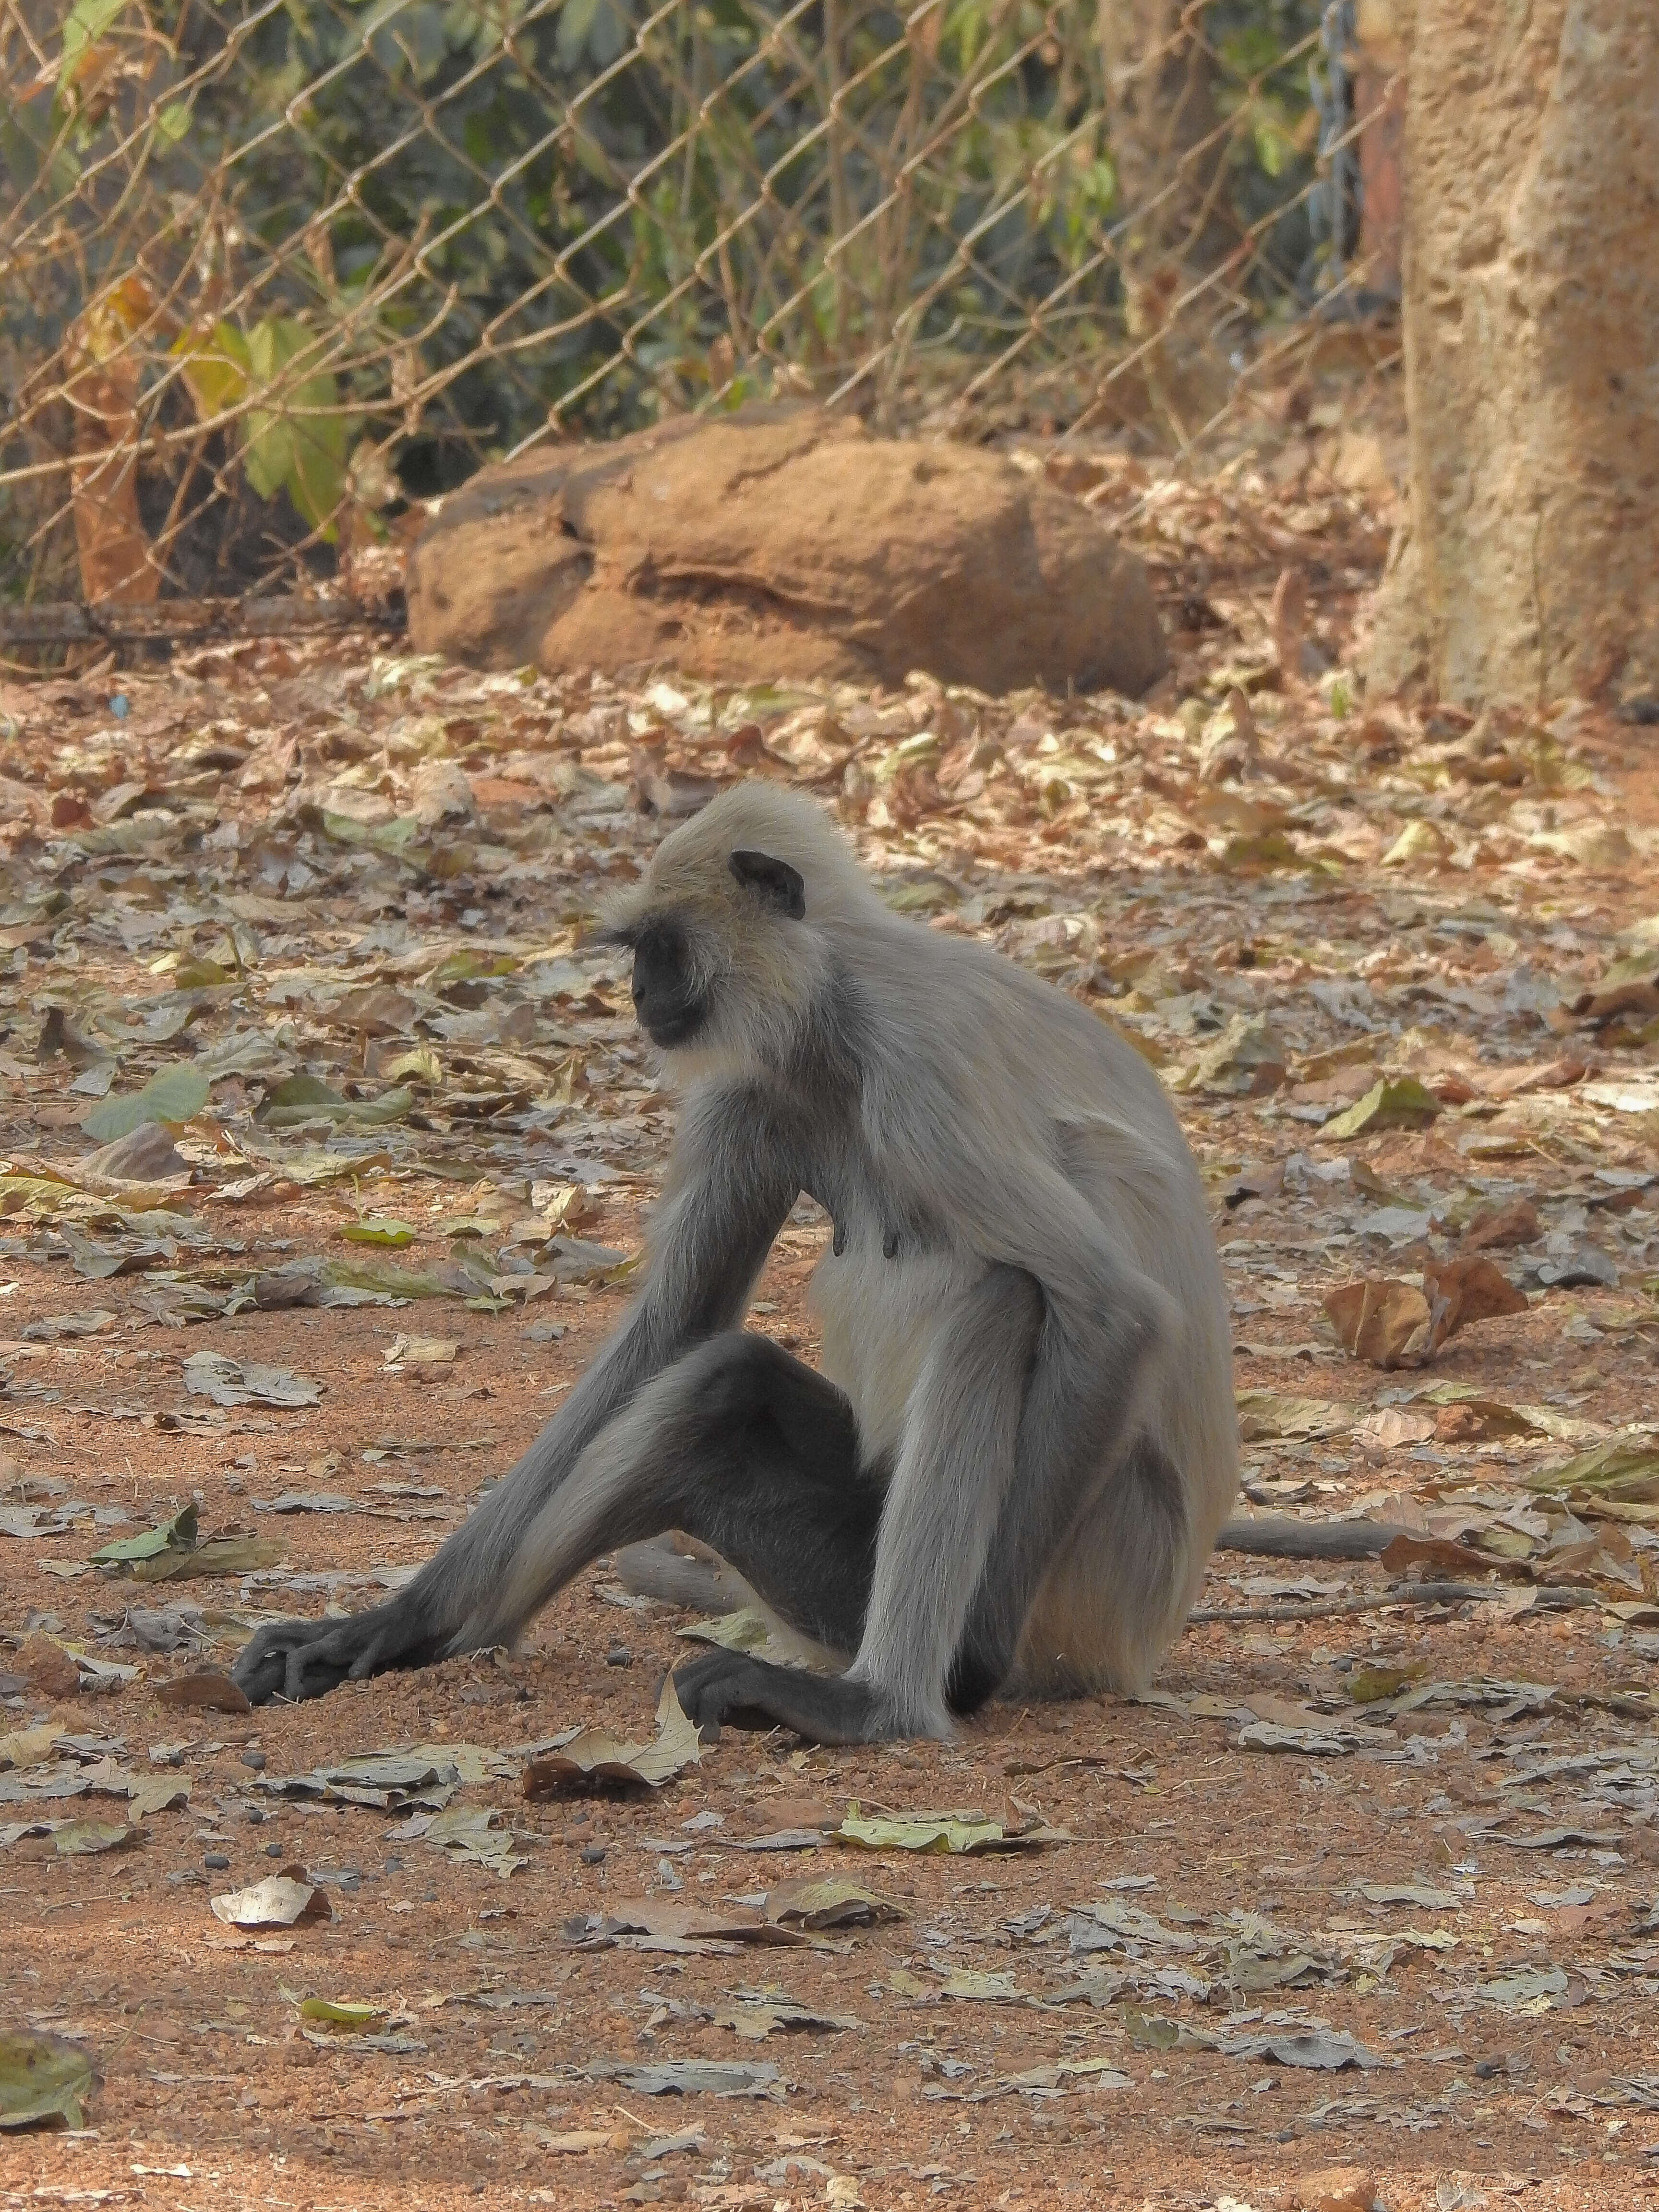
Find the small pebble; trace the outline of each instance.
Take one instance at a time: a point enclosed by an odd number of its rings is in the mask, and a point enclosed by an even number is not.
[[[130,703],[127,695],[118,693],[112,696],[108,702],[110,712],[117,720],[127,720],[130,711]]]
[[[609,1666],[623,1668],[630,1667],[634,1662],[631,1650],[624,1645],[617,1644],[611,1647],[606,1653],[605,1662]]]
[[[268,1816],[264,1809],[259,1807],[251,1805],[244,1808],[244,1818],[249,1823],[254,1825],[263,1824]]]
[[[229,1857],[222,1852],[211,1851],[204,1854],[203,1863],[204,1867],[210,1870],[222,1870],[228,1869],[230,1863]]]
[[[251,1749],[243,1752],[240,1757],[240,1764],[255,1771],[264,1771],[267,1764],[267,1755],[262,1751]]]
[[[279,1859],[284,1856],[286,1847],[279,1841],[272,1841],[264,1847],[264,1854],[268,1856]]]
[[[605,1848],[599,1845],[589,1845],[582,1850],[580,1855],[581,1864],[594,1866],[603,1863],[606,1856]]]

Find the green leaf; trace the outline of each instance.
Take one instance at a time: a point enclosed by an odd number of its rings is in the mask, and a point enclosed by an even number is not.
[[[1002,1824],[994,1821],[963,1820],[951,1816],[908,1818],[861,1817],[854,1806],[830,1838],[876,1850],[899,1850],[938,1854],[964,1855],[991,1848],[1006,1841]]]
[[[131,1848],[142,1839],[139,1830],[125,1822],[103,1822],[93,1820],[80,1820],[55,1825],[51,1836],[54,1853],[60,1857],[96,1855],[108,1850]]]
[[[245,419],[244,472],[249,484],[260,499],[271,500],[283,487],[293,466],[293,447],[286,419],[263,408],[250,409]]]
[[[0,101],[0,155],[20,201],[40,185],[53,198],[64,198],[73,192],[81,172],[81,164],[58,128],[63,119],[57,103],[49,110],[33,115],[19,103]]]
[[[1616,1438],[1583,1452],[1563,1464],[1527,1474],[1520,1478],[1522,1487],[1538,1493],[1559,1493],[1575,1490],[1593,1492],[1608,1498],[1638,1502],[1659,1496],[1659,1448],[1645,1438],[1635,1439]]]
[[[808,1876],[778,1887],[768,1893],[763,1908],[768,1920],[778,1925],[796,1925],[812,1932],[847,1925],[871,1925],[902,1920],[908,1916],[902,1906],[846,1876]]]
[[[170,1551],[186,1553],[196,1547],[198,1529],[198,1507],[191,1502],[170,1521],[131,1537],[111,1542],[89,1556],[93,1564],[100,1565],[149,1559]]]
[[[675,1633],[683,1638],[755,1655],[774,1656],[773,1644],[774,1625],[769,1616],[754,1608],[744,1608],[678,1629]]]
[[[255,325],[247,334],[252,384],[267,403],[250,408],[246,417],[243,461],[247,480],[262,498],[285,489],[297,512],[329,542],[337,535],[331,517],[344,495],[348,447],[356,428],[351,416],[331,411],[339,405],[338,381],[331,372],[322,371],[285,381],[289,364],[318,345],[314,334],[295,318],[271,317]]]
[[[183,375],[198,413],[209,420],[240,404],[246,395],[251,363],[246,341],[234,325],[222,320],[214,324],[210,335],[204,338],[198,331],[185,330],[174,343],[172,351],[184,360]]]
[[[529,1862],[514,1850],[514,1838],[509,1826],[494,1827],[496,1814],[493,1808],[451,1805],[435,1813],[422,1835],[426,1844],[443,1849],[452,1859],[479,1865],[505,1879]]]
[[[1148,2013],[1127,2005],[1117,2007],[1118,2015],[1127,2028],[1132,2045],[1141,2050],[1163,2051],[1182,2049],[1212,2050],[1216,2047],[1215,2039],[1202,2031],[1191,2029],[1174,2019]]]
[[[455,1260],[430,1269],[403,1268],[393,1262],[367,1256],[329,1261],[321,1272],[324,1283],[333,1289],[364,1293],[367,1297],[413,1301],[437,1297],[468,1298],[486,1285],[492,1272],[486,1263],[477,1267]]]
[[[349,1100],[333,1090],[319,1078],[302,1074],[285,1079],[269,1092],[255,1117],[261,1124],[274,1128],[294,1127],[319,1120],[359,1127],[380,1126],[402,1119],[415,1104],[413,1093],[404,1086],[390,1090],[373,1100]]]
[[[459,981],[504,976],[516,973],[522,963],[516,957],[506,954],[489,955],[470,949],[460,949],[444,957],[425,980],[430,988],[439,989]]]
[[[565,70],[573,70],[582,60],[602,0],[566,0],[558,17],[557,51],[560,64]]]
[[[1357,1409],[1349,1403],[1254,1389],[1236,1394],[1242,1437],[1246,1443],[1264,1440],[1313,1441],[1343,1434],[1353,1426]]]
[[[1420,1127],[1435,1119],[1442,1110],[1439,1101],[1416,1078],[1407,1076],[1399,1078],[1381,1078],[1358,1103],[1324,1122],[1320,1133],[1325,1139],[1345,1139],[1397,1127]]]
[[[318,1997],[307,1997],[297,2008],[302,2020],[328,2027],[362,2033],[386,2017],[385,2009],[366,2003],[331,2001]]]
[[[61,2119],[70,2128],[79,2129],[84,2125],[82,2100],[90,2094],[96,2079],[90,2059],[77,2045],[58,2036],[21,2030],[0,2033],[0,2129],[19,2129],[46,2120]]]
[[[129,3],[129,0],[78,0],[65,21],[57,89],[61,98],[74,75],[76,65],[86,52],[108,30]]]
[[[1346,1687],[1350,1698],[1358,1704],[1372,1704],[1393,1698],[1411,1684],[1429,1675],[1431,1662],[1419,1659],[1400,1666],[1364,1667],[1354,1669],[1346,1679]]]
[[[434,1088],[442,1084],[442,1067],[436,1053],[428,1046],[420,1045],[381,1063],[380,1073],[385,1079],[395,1083],[412,1079]]]
[[[110,1096],[92,1107],[81,1123],[85,1133],[100,1143],[112,1142],[150,1122],[179,1125],[191,1119],[205,1107],[210,1089],[207,1076],[191,1064],[180,1061],[159,1071],[138,1092]]]
[[[956,1970],[945,1976],[941,1984],[942,1994],[962,2001],[999,2002],[1018,2001],[1019,1996],[1014,1972],[981,1970]]]
[[[134,1580],[145,1583],[243,1575],[282,1564],[286,1557],[286,1548],[280,1540],[248,1537],[228,1537],[204,1542],[192,1550],[170,1551],[131,1562],[130,1571]]]
[[[264,1109],[276,1105],[288,1107],[307,1104],[324,1105],[345,1103],[342,1095],[331,1088],[322,1078],[301,1073],[282,1080],[268,1092],[264,1103]]]
[[[416,1231],[410,1224],[396,1219],[371,1218],[348,1224],[339,1232],[346,1241],[385,1248],[403,1249],[416,1240]]]
[[[325,834],[337,842],[356,847],[368,847],[393,854],[403,851],[415,838],[420,825],[415,817],[397,817],[382,823],[368,823],[323,810],[322,825]]]
[[[234,973],[212,958],[191,957],[181,960],[173,973],[173,987],[180,991],[216,987],[235,980]]]

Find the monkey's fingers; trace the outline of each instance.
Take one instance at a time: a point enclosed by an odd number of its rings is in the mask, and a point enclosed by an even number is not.
[[[256,1633],[232,1668],[232,1676],[253,1704],[262,1703],[279,1693],[295,1702],[321,1696],[349,1680],[361,1680],[396,1667],[422,1665],[441,1655],[444,1641],[419,1607],[393,1598],[380,1606],[343,1619],[296,1620],[267,1625]]]
[[[231,1668],[231,1678],[254,1705],[264,1704],[284,1686],[288,1661],[287,1636],[295,1632],[309,1631],[313,1624],[298,1621],[268,1625],[258,1631],[239,1656]]]
[[[361,1645],[361,1637],[351,1634],[356,1623],[298,1620],[269,1625],[258,1632],[232,1668],[232,1678],[253,1705],[264,1704],[279,1693],[293,1702],[323,1695],[347,1678]]]
[[[757,1661],[738,1653],[719,1650],[679,1670],[675,1676],[677,1696],[706,1742],[716,1741],[722,1724],[756,1731],[782,1726],[812,1741],[828,1744],[866,1742],[887,1739],[896,1732],[876,1697],[865,1686],[841,1677],[826,1678]]]
[[[741,1657],[724,1650],[716,1650],[677,1670],[673,1677],[676,1692],[683,1709],[698,1727],[701,1740],[707,1745],[720,1741],[723,1720],[736,1716],[725,1694]]]

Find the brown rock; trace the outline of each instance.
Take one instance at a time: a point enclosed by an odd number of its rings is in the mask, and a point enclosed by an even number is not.
[[[1294,2185],[1293,2201],[1301,2212],[1373,2212],[1378,2197],[1375,2175],[1361,2166],[1346,2166],[1323,2169],[1299,2179]]]
[[[72,1656],[49,1637],[39,1632],[28,1637],[19,1649],[15,1662],[16,1671],[36,1689],[51,1697],[70,1697],[79,1691],[80,1671]]]
[[[407,585],[412,644],[479,666],[612,672],[663,663],[720,684],[785,679],[898,682],[914,670],[998,693],[1030,684],[1142,693],[1166,667],[1163,637],[1144,568],[1078,502],[1004,457],[974,447],[874,439],[856,422],[805,408],[756,408],[736,416],[678,419],[605,446],[547,449],[481,471],[447,500],[412,552]]]

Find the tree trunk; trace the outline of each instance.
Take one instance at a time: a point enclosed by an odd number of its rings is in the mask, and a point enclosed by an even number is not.
[[[1364,289],[1382,300],[1399,301],[1401,290],[1406,68],[1405,35],[1409,20],[1409,0],[1360,0],[1355,14],[1358,58],[1354,83],[1354,119],[1358,136],[1361,217],[1358,255]]]
[[[1214,103],[1212,56],[1202,35],[1202,7],[1194,0],[1098,0],[1098,35],[1106,77],[1109,146],[1118,179],[1117,209],[1132,216],[1126,257],[1136,265],[1150,266],[1165,257],[1207,265],[1221,259],[1236,241],[1216,202],[1227,141]]]
[[[1380,599],[1370,675],[1385,690],[1424,686],[1448,700],[1537,704],[1565,696],[1650,697],[1659,690],[1659,6],[1648,0],[1419,0],[1408,70],[1404,319],[1410,456],[1409,514],[1392,551]]]

